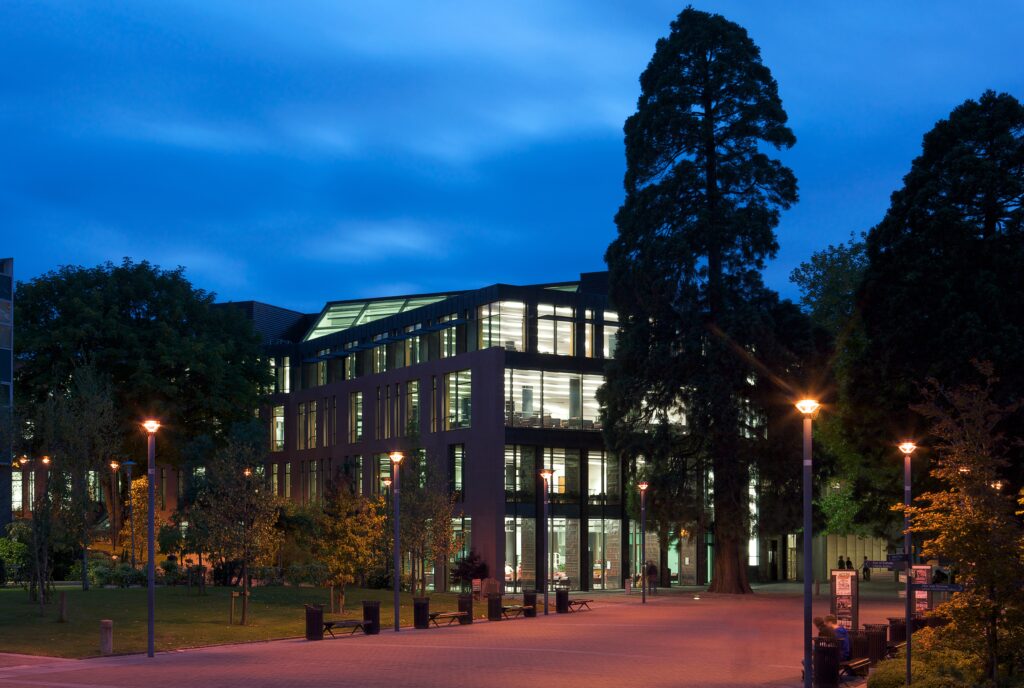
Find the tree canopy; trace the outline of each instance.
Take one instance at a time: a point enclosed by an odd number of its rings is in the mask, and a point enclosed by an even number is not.
[[[920,390],[929,377],[951,388],[976,376],[971,359],[990,361],[1000,381],[992,391],[996,402],[1010,403],[1024,386],[1024,312],[1015,296],[1024,293],[1024,148],[1024,106],[1011,96],[988,91],[977,100],[966,100],[924,136],[921,155],[913,161],[883,220],[865,236],[866,263],[863,280],[855,295],[856,336],[848,340],[838,374],[840,395],[838,407],[842,428],[837,445],[858,459],[856,496],[864,503],[860,518],[884,522],[889,505],[898,498],[899,466],[892,446],[904,437],[923,437],[927,425],[909,408],[922,399]],[[1016,438],[1024,438],[1024,418],[1019,410],[1004,420],[1001,430]],[[1017,461],[1004,469],[1017,485],[1024,476],[1024,464]]]
[[[113,387],[121,450],[137,456],[144,446],[144,434],[138,430],[139,419],[152,415],[163,420],[161,457],[170,457],[183,440],[205,434],[216,437],[233,422],[247,418],[256,407],[268,372],[261,360],[260,340],[242,314],[235,309],[214,307],[214,295],[190,284],[181,268],[165,271],[145,261],[136,263],[128,259],[119,264],[108,263],[92,268],[66,266],[19,285],[16,312],[18,340],[15,389],[21,409],[39,408],[47,398],[65,389],[75,370],[90,364]]]
[[[625,121],[626,198],[616,217],[618,235],[605,254],[610,270],[611,299],[620,316],[621,330],[615,360],[610,363],[602,396],[608,445],[629,460],[641,454],[657,468],[650,473],[678,483],[669,489],[695,489],[705,468],[713,469],[715,557],[711,590],[723,592],[749,592],[744,548],[750,533],[748,492],[755,451],[746,445],[757,435],[750,426],[764,424],[764,410],[752,406],[752,379],[780,382],[780,373],[800,368],[797,359],[776,340],[776,318],[802,319],[795,307],[786,312],[763,285],[760,270],[778,248],[774,232],[780,213],[798,199],[794,173],[764,150],[791,147],[795,142],[773,78],[745,29],[721,17],[687,7],[672,24],[670,36],[658,40],[655,53],[640,79],[642,91],[636,112]],[[666,442],[650,442],[654,425],[676,424],[674,433],[661,432]],[[769,352],[783,354],[783,360],[771,361]]]

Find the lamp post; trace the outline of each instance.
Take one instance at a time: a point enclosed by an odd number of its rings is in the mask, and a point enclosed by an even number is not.
[[[399,633],[400,627],[399,613],[400,609],[400,581],[401,563],[400,540],[400,473],[399,469],[404,456],[401,452],[396,451],[389,454],[392,464],[394,523],[393,537],[394,541],[393,549],[394,571],[393,585],[394,589],[394,631]]]
[[[640,553],[641,568],[642,603],[646,604],[647,584],[647,573],[646,558],[645,535],[646,530],[645,526],[646,520],[646,492],[649,486],[646,481],[642,481],[637,485],[640,492],[641,508],[641,524],[640,528],[641,546],[641,555]]]
[[[543,483],[542,518],[541,528],[542,532],[542,561],[540,581],[543,587],[544,599],[544,614],[548,615],[549,590],[548,589],[548,572],[549,554],[548,529],[547,525],[548,521],[549,491],[550,482],[553,472],[551,469],[542,469],[540,473]]]
[[[128,505],[128,515],[130,528],[131,548],[131,565],[134,570],[136,567],[136,552],[134,522],[133,501],[132,489],[133,473],[133,469],[135,462],[129,459],[122,464],[128,471],[129,484]]]
[[[147,468],[148,490],[148,530],[147,553],[148,562],[147,569],[148,586],[147,603],[148,618],[147,635],[147,657],[154,657],[155,584],[155,486],[155,439],[156,433],[160,427],[160,422],[154,419],[149,419],[142,424],[148,435],[147,450],[148,461]]]
[[[109,466],[112,472],[112,486],[111,499],[112,509],[116,499],[117,504],[120,505],[120,496],[118,472],[122,464],[114,458],[109,462]],[[112,544],[115,539],[115,534],[111,532],[111,538]],[[116,536],[119,538],[119,532]]]
[[[385,512],[390,511],[390,489],[392,485],[392,480],[389,476],[381,480],[381,482],[385,489]],[[386,562],[386,574],[390,574],[390,568],[391,564],[390,562]]]
[[[912,586],[912,538],[910,528],[909,515],[905,510],[904,519],[904,541],[906,581],[905,620],[906,644],[906,685],[911,685],[912,676],[911,671],[911,646],[913,611]],[[897,446],[904,456],[904,506],[909,508],[911,501],[911,456],[916,448],[915,442],[905,441]]]
[[[804,606],[804,632],[803,636],[804,654],[804,688],[811,688],[812,684],[812,595],[811,581],[813,574],[812,557],[812,422],[820,407],[819,403],[812,399],[803,399],[796,403],[797,410],[803,415],[803,560]]]

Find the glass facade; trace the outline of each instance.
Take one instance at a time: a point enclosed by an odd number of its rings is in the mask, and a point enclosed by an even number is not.
[[[464,428],[469,428],[471,424],[472,409],[471,394],[471,370],[464,370],[445,374],[445,430]]]
[[[539,304],[537,319],[537,352],[568,356],[574,355],[575,327],[573,316],[573,308],[569,306],[557,306],[549,304]]]
[[[450,468],[449,472],[450,478],[450,491],[455,497],[457,501],[463,501],[464,497],[464,481],[465,445],[461,444],[457,444],[451,446]]]
[[[554,517],[549,519],[549,554],[548,568],[550,572],[549,579],[549,585],[567,585],[571,588],[581,588],[580,567],[580,519]]]
[[[588,487],[588,502],[596,504],[617,505],[621,503],[620,465],[617,455],[600,450],[588,450],[587,455],[588,469],[587,473]]]
[[[284,451],[285,447],[285,407],[282,405],[275,405],[272,410],[271,443],[271,451],[276,452]]]
[[[11,506],[13,514],[20,514],[23,510],[23,473],[19,470],[14,470],[11,475],[12,479],[11,488]]]
[[[536,524],[534,518],[506,517],[504,521],[505,540],[504,544],[505,558],[504,571],[505,589],[509,592],[519,592],[536,588],[536,553],[537,549],[536,538]]]
[[[478,307],[478,348],[482,349],[494,346],[502,347],[510,351],[526,351],[526,306],[524,302],[508,301],[492,303]]]
[[[580,496],[580,460],[581,450],[572,448],[546,448],[542,449],[544,468],[552,469],[553,473],[550,482],[550,502],[555,503],[578,503]]]
[[[595,394],[604,381],[602,375],[516,369],[505,369],[505,409],[506,425],[510,427],[537,427],[594,430],[601,429],[600,408]]]
[[[362,392],[352,392],[349,396],[349,443],[359,442],[363,436],[363,401]]]
[[[622,548],[621,525],[618,520],[610,519],[588,519],[588,547],[592,573],[591,585],[592,589],[600,589],[619,588],[623,586],[621,565],[622,559]]]
[[[512,445],[505,445],[504,475],[506,502],[533,503],[536,492],[537,469],[536,460],[536,448],[532,446]]]
[[[613,311],[604,311],[603,339],[603,354],[604,358],[613,358],[615,353],[619,328],[618,325],[618,315]]]

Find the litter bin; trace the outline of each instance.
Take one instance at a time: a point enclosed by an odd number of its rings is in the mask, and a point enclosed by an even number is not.
[[[425,629],[429,628],[429,598],[425,597],[418,597],[413,599],[414,623],[414,628],[419,629]]]
[[[463,612],[467,612],[467,616],[458,618],[461,625],[471,624],[473,621],[473,596],[469,594],[467,595],[459,595],[458,600],[458,611]]]
[[[566,588],[557,588],[555,592],[556,598],[556,613],[562,614],[569,612],[569,590]]]
[[[906,631],[906,622],[904,617],[889,617],[889,642],[896,643],[904,642],[907,638]]]
[[[498,621],[502,620],[502,595],[499,593],[489,593],[487,597],[488,617],[488,621]]]
[[[887,624],[865,624],[865,630],[868,640],[868,656],[870,666],[874,666],[885,657],[887,648],[887,634],[889,628]]]
[[[814,639],[812,665],[813,663],[813,688],[837,688],[839,683],[840,642],[837,638],[823,637],[818,637]]]
[[[537,616],[537,594],[535,591],[527,592],[524,591],[523,596],[524,600],[523,603],[525,607],[523,617],[534,618]]]
[[[851,643],[851,652],[850,659],[856,660],[868,657],[868,637],[865,630],[848,630]]]
[[[323,605],[307,605],[305,607],[305,637],[307,641],[322,640],[324,636],[323,621]]]
[[[372,635],[379,634],[380,630],[380,601],[374,600],[362,600],[363,614],[363,627],[365,635]]]

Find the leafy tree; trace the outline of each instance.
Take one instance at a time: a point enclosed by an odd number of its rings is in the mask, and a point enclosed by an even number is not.
[[[840,398],[837,409],[842,423],[842,441],[852,456],[860,457],[855,496],[863,503],[862,515],[883,522],[889,505],[899,498],[899,462],[893,459],[892,443],[919,431],[921,419],[908,410],[911,404],[921,401],[920,387],[927,378],[935,378],[951,389],[974,378],[971,357],[991,362],[1002,378],[992,390],[995,401],[1008,405],[1024,386],[1024,312],[1015,296],[1024,293],[1024,156],[1024,106],[1011,96],[988,91],[977,100],[966,100],[924,136],[922,152],[911,165],[883,220],[866,235],[866,266],[863,283],[856,296],[860,332],[839,375]],[[1002,430],[1011,438],[1024,439],[1024,414],[1019,410],[1005,420]],[[1004,469],[1014,485],[1024,480],[1024,462],[1016,461]]]
[[[87,556],[96,514],[93,496],[89,487],[89,473],[94,473],[98,479],[109,478],[111,474],[107,464],[114,449],[113,439],[116,427],[114,403],[109,385],[94,366],[88,364],[72,370],[70,380],[65,388],[47,399],[42,408],[40,425],[44,446],[54,455],[51,479],[56,478],[58,487],[69,485],[70,489],[66,490],[66,525],[77,533],[81,551],[83,591],[89,589]]]
[[[330,585],[339,589],[340,609],[344,613],[346,587],[368,571],[376,560],[381,543],[386,537],[385,519],[382,499],[353,494],[345,485],[333,486],[328,489],[316,532],[313,550],[317,558],[327,567],[327,580]]]
[[[711,591],[749,593],[744,550],[749,533],[748,488],[751,470],[741,436],[752,365],[750,352],[759,350],[771,329],[762,308],[765,292],[759,272],[778,248],[774,232],[781,211],[797,200],[796,180],[790,170],[764,152],[763,147],[788,148],[795,143],[772,76],[745,29],[721,17],[687,7],[672,24],[669,36],[658,41],[654,56],[643,74],[637,111],[625,124],[627,171],[625,177],[626,198],[616,217],[619,235],[608,249],[612,299],[621,319],[619,345],[601,395],[608,444],[617,451],[625,448],[627,459],[636,456],[635,441],[654,423],[686,416],[686,430],[664,454],[647,457],[655,475],[670,475],[681,484],[688,481],[679,469],[688,459],[705,459],[714,473],[715,556]],[[703,469],[686,467],[689,476]]]
[[[262,361],[260,340],[238,309],[214,307],[214,295],[190,285],[182,268],[163,270],[144,261],[136,263],[126,258],[121,264],[108,263],[92,268],[66,266],[19,285],[15,316],[19,324],[15,388],[19,407],[38,408],[50,397],[66,391],[75,371],[89,364],[112,386],[118,431],[115,437],[123,455],[142,455],[146,439],[138,428],[139,419],[150,414],[166,423],[161,431],[161,457],[170,458],[190,438],[205,435],[221,437],[221,429],[250,417],[270,373]]]
[[[253,565],[270,565],[280,545],[280,533],[276,528],[279,509],[278,499],[266,487],[258,471],[266,462],[266,442],[260,433],[253,434],[258,422],[252,421],[234,426],[224,447],[215,451],[207,462],[204,484],[189,515],[200,523],[200,532],[206,533],[206,543],[200,543],[200,547],[222,563],[237,561],[241,563],[243,589],[241,623],[246,625],[248,618],[249,568]]]
[[[922,551],[925,556],[951,562],[966,589],[938,610],[953,620],[946,633],[952,646],[974,651],[987,676],[996,684],[1000,665],[1009,665],[1011,670],[1024,668],[1024,640],[1018,630],[1024,626],[1024,596],[1020,584],[1024,579],[1024,528],[1015,514],[1015,497],[1003,489],[1001,473],[1008,466],[1011,447],[1000,431],[1001,424],[1021,407],[1020,401],[1006,406],[994,401],[999,381],[992,375],[992,364],[977,364],[984,383],[967,383],[951,388],[932,380],[922,393],[924,401],[913,408],[929,422],[930,474],[940,487],[919,495],[909,510],[898,504],[893,509],[910,515],[911,530],[924,536]]]
[[[827,331],[833,337],[841,341],[850,329],[855,317],[855,294],[860,287],[867,264],[863,238],[859,239],[852,235],[847,243],[831,245],[824,249],[813,253],[811,258],[792,271],[790,279],[801,290],[801,304],[815,324]]]

